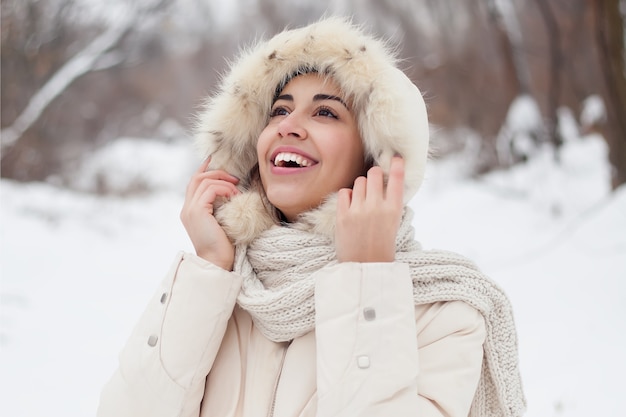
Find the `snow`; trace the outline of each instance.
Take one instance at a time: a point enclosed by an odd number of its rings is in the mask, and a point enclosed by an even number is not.
[[[166,143],[139,138],[121,138],[107,144],[96,152],[84,158],[79,167],[77,172],[70,181],[72,188],[84,191],[93,192],[105,191],[120,195],[129,194],[136,190],[155,191],[172,191],[181,190],[181,186],[191,175],[193,171],[194,149],[176,142]],[[131,159],[133,163],[119,163]]]
[[[21,184],[6,180],[0,182],[1,209],[0,366],[0,415],[7,417],[82,416],[95,415],[100,389],[116,367],[117,356],[137,319],[178,250],[192,250],[178,217],[187,176],[200,161],[187,156],[188,149],[179,144],[161,145],[150,142],[132,143],[125,139],[92,158],[77,175],[87,177],[108,171],[116,181],[116,194],[104,196],[62,189],[43,183]],[[556,165],[550,149],[542,149],[525,164],[476,179],[466,179],[457,171],[459,156],[431,163],[423,188],[411,203],[415,213],[416,236],[425,247],[455,250],[471,258],[507,291],[513,304],[519,333],[520,361],[530,417],[619,416],[626,407],[621,381],[626,369],[622,355],[626,348],[626,232],[626,188],[610,193],[605,143],[599,136],[567,139],[561,153],[561,165]],[[123,173],[130,183],[150,170],[155,171],[151,192],[123,197]]]
[[[543,125],[543,121],[539,107],[535,99],[531,95],[524,94],[515,98],[510,105],[506,118],[505,124],[501,129],[498,139],[498,155],[501,161],[506,164],[513,162],[512,156],[529,156],[535,152],[537,145],[537,139],[540,135]]]
[[[527,163],[505,172],[497,172],[475,181],[459,180],[453,173],[454,165],[445,162],[435,165],[424,188],[412,203],[415,208],[417,236],[427,246],[455,250],[472,258],[505,289],[513,304],[519,335],[522,376],[528,401],[528,416],[616,416],[622,414],[626,404],[622,391],[622,378],[626,369],[623,354],[626,348],[626,281],[626,186],[610,195],[605,143],[598,137],[589,137],[583,140],[568,140],[562,151],[560,167],[555,166],[552,154],[545,150]]]
[[[590,127],[601,123],[606,120],[606,110],[603,99],[598,95],[594,94],[589,96],[583,101],[583,105],[580,116],[581,122],[582,127]]]

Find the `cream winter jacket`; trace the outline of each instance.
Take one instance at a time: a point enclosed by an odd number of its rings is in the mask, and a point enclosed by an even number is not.
[[[245,417],[268,416],[278,417],[385,416],[467,416],[481,371],[485,326],[481,314],[463,302],[444,302],[415,306],[411,296],[411,281],[406,264],[340,264],[316,272],[316,330],[292,341],[279,343],[270,341],[257,330],[248,313],[234,304],[241,285],[241,276],[221,269],[191,254],[180,254],[134,330],[120,357],[120,366],[102,392],[98,417]]]

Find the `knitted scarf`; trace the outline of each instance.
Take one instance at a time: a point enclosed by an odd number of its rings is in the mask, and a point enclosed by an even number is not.
[[[506,296],[498,286],[479,271],[471,261],[455,253],[443,251],[426,251],[413,239],[412,212],[406,208],[396,241],[396,261],[409,264],[413,284],[413,294],[416,305],[446,301],[464,301],[478,310],[485,319],[487,335],[484,344],[484,357],[481,376],[470,413],[471,417],[497,416],[514,417],[522,415],[525,405],[518,365],[517,340],[511,306]],[[332,240],[327,237],[288,227],[273,226],[247,245],[239,245],[236,250],[235,271],[245,278],[237,301],[239,305],[250,313],[256,326],[269,339],[276,342],[292,340],[313,330],[315,325],[314,281],[311,274],[324,267],[336,264],[335,251]]]

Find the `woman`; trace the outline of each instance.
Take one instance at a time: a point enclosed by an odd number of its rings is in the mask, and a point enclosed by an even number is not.
[[[324,416],[515,416],[523,414],[524,402],[517,363],[516,336],[510,306],[504,294],[469,261],[451,252],[423,251],[413,237],[410,209],[405,205],[422,182],[428,143],[428,121],[421,93],[395,65],[395,59],[383,43],[342,19],[329,18],[300,29],[286,31],[242,54],[199,118],[197,140],[208,157],[189,183],[181,218],[197,253],[181,253],[120,354],[120,366],[103,390],[98,416],[247,416],[303,417]]]

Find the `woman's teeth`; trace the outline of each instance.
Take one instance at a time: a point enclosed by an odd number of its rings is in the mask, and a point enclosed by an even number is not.
[[[313,164],[312,162],[300,155],[294,153],[286,152],[281,152],[276,155],[274,161],[274,165],[278,167],[283,167],[296,165],[299,167],[307,167]]]

